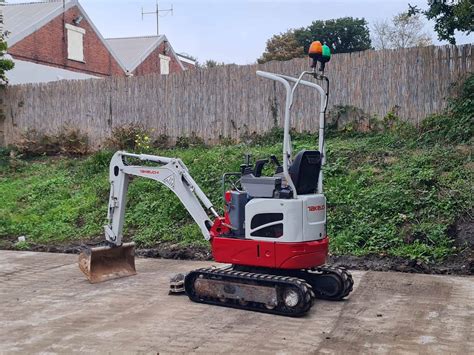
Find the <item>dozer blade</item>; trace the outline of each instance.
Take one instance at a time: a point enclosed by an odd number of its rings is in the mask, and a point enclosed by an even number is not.
[[[91,283],[97,283],[113,279],[131,276],[136,274],[134,254],[135,243],[125,243],[118,247],[103,246],[91,248],[89,248],[80,253],[79,258],[79,268],[86,276]]]

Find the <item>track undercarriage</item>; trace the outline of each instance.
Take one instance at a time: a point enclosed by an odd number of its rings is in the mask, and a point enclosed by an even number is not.
[[[186,275],[184,282],[184,288],[186,293],[191,300],[196,302],[295,317],[302,316],[307,313],[313,304],[315,298],[331,300],[340,300],[347,296],[352,290],[353,282],[351,274],[342,268],[323,267],[312,270],[286,270],[255,268],[235,265],[222,268],[206,268],[194,270]]]

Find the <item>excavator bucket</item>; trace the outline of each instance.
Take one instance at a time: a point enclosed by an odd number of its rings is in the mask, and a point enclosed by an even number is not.
[[[135,243],[125,243],[118,247],[103,246],[91,248],[89,248],[80,253],[79,258],[79,268],[86,276],[91,283],[97,283],[113,279],[131,276],[136,274],[134,254],[135,250]]]

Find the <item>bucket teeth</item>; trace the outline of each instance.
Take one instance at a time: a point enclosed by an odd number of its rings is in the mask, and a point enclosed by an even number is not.
[[[125,243],[118,247],[108,246],[103,246],[85,249],[79,256],[79,268],[86,276],[91,283],[97,283],[113,279],[131,276],[136,274],[134,254],[135,250],[135,243]]]

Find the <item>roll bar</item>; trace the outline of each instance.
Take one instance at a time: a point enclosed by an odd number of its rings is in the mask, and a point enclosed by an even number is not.
[[[285,110],[284,129],[283,154],[283,173],[288,185],[292,188],[294,197],[297,197],[296,189],[288,170],[292,152],[290,131],[291,121],[291,109],[293,102],[294,93],[296,89],[300,84],[317,90],[320,94],[321,102],[319,113],[319,121],[318,144],[322,159],[322,166],[325,162],[325,147],[324,143],[325,119],[325,110],[327,103],[327,94],[321,86],[317,84],[308,81],[302,80],[304,75],[310,75],[315,76],[315,72],[311,71],[305,71],[297,78],[284,75],[271,73],[263,71],[258,71],[255,73],[259,76],[282,83],[286,90]],[[319,175],[317,193],[323,193],[323,173],[321,168]],[[290,81],[295,84],[292,86],[290,85]]]

